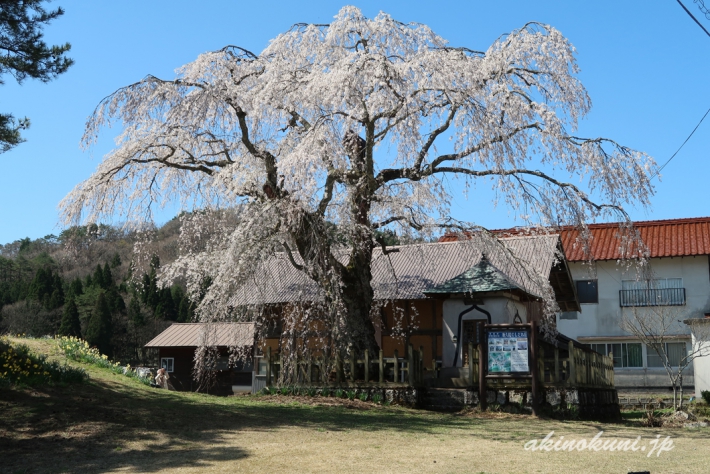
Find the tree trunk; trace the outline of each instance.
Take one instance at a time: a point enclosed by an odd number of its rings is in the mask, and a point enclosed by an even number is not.
[[[673,384],[673,408],[675,412],[677,409],[677,381],[674,381]]]
[[[683,386],[683,380],[682,373],[679,377],[679,389],[680,395],[679,410],[682,410],[683,408],[683,397],[684,393]]]

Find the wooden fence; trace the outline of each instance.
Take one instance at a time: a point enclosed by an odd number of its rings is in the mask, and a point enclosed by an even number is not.
[[[606,356],[584,348],[572,341],[558,341],[548,342],[531,335],[530,374],[495,375],[487,373],[487,357],[485,347],[469,342],[465,348],[467,352],[465,374],[469,385],[480,389],[505,387],[537,390],[541,388],[614,388],[614,370],[612,353]],[[287,368],[291,371],[287,383],[305,386],[336,385],[390,385],[420,387],[426,385],[426,379],[439,379],[439,367],[436,360],[431,360],[431,367],[426,367],[423,358],[423,346],[416,350],[409,344],[402,358],[395,349],[393,357],[384,357],[382,349],[376,358],[366,352],[358,357],[354,352],[348,355],[336,354],[332,361],[321,357],[297,358],[288,362]],[[264,357],[266,362],[265,375],[266,387],[284,383],[282,372],[284,365],[280,354],[274,353],[268,348]],[[484,355],[481,361],[481,351]]]
[[[364,352],[359,358],[352,352],[348,355],[336,354],[332,360],[327,360],[324,356],[299,358],[288,362],[292,372],[288,384],[309,386],[332,385],[382,385],[386,384],[415,387],[423,385],[425,368],[423,361],[423,346],[416,350],[409,344],[404,357],[400,357],[398,351],[394,351],[393,357],[384,357],[383,350],[379,351],[378,357],[371,358],[369,352]],[[266,366],[266,386],[282,383],[281,371],[284,365],[281,355],[272,353],[271,348],[267,348],[265,356]]]

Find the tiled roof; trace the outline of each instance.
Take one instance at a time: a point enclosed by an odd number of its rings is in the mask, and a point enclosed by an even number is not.
[[[470,294],[521,289],[518,285],[512,282],[506,275],[491,264],[485,256],[484,256],[477,265],[457,276],[443,283],[425,291],[424,293],[429,295],[434,294]]]
[[[145,347],[197,347],[202,345],[213,346],[251,346],[254,341],[254,323],[249,323],[174,323],[145,345]]]
[[[674,257],[704,255],[710,255],[710,217],[633,222],[634,228],[638,232],[646,248],[631,247],[625,256],[639,255],[639,250],[649,257]],[[588,250],[578,239],[579,233],[576,229],[564,228],[559,231],[566,259],[570,261],[599,260],[617,260],[622,258],[622,243],[630,234],[620,228],[618,223],[589,224],[591,237]],[[458,234],[445,234],[439,242],[449,242],[458,240]],[[501,230],[492,232],[508,234],[517,232],[514,230]]]
[[[634,222],[634,228],[638,231],[649,257],[673,257],[703,255],[710,255],[710,217],[696,218]],[[568,261],[579,261],[588,260],[590,256],[595,260],[616,260],[622,258],[620,247],[624,234],[616,222],[606,224],[593,224],[588,227],[592,238],[589,245],[589,252],[585,251],[582,245],[576,242],[578,235],[577,230],[562,230],[561,235],[564,250]]]
[[[373,252],[372,283],[376,300],[399,299],[425,299],[424,291],[453,278],[478,264],[481,259],[481,250],[472,241],[407,245],[393,247],[396,251],[384,255],[379,247]],[[521,288],[532,295],[542,295],[541,285],[546,283],[555,260],[559,237],[555,235],[535,236],[518,236],[501,239],[502,245],[494,245],[484,250],[491,262]],[[302,272],[293,267],[285,255],[278,255],[267,262],[257,273],[250,284],[243,285],[235,291],[231,304],[235,306],[255,304],[273,304],[300,301],[317,301],[321,299],[319,287]]]

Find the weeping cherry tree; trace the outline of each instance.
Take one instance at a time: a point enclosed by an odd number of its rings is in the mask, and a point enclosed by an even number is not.
[[[120,217],[128,222],[150,222],[154,207],[178,202],[186,211],[181,230],[181,257],[162,271],[163,282],[183,278],[193,301],[201,300],[198,312],[204,321],[252,317],[258,313],[235,311],[229,298],[278,253],[320,288],[319,302],[301,307],[301,314],[320,314],[319,326],[326,334],[324,345],[360,350],[377,348],[373,323],[372,255],[375,248],[386,250],[383,231],[414,238],[429,238],[443,230],[482,231],[476,225],[451,218],[452,177],[474,186],[479,181],[491,182],[503,203],[532,228],[544,229],[567,224],[584,230],[587,223],[601,218],[629,222],[623,206],[648,206],[653,189],[649,179],[656,166],[650,157],[604,138],[585,138],[574,135],[579,120],[590,110],[590,99],[576,75],[575,49],[559,31],[547,25],[531,23],[500,37],[485,52],[451,45],[425,25],[400,22],[383,13],[369,20],[356,7],[343,7],[330,24],[297,24],[271,41],[259,55],[233,45],[203,55],[178,70],[176,79],[165,80],[152,76],[118,90],[100,102],[87,124],[83,143],[89,147],[104,128],[116,122],[123,127],[115,149],[104,157],[95,173],[79,185],[60,203],[65,223],[94,222]],[[553,323],[554,301],[546,307]],[[289,330],[304,330],[303,319]]]

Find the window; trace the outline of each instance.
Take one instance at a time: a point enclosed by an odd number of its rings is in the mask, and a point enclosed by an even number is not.
[[[615,368],[639,368],[643,367],[642,347],[641,343],[598,343],[588,345],[591,349],[603,355],[612,355]]]
[[[172,373],[174,370],[174,358],[161,358],[161,365],[160,363],[161,368],[165,368],[168,373]]]
[[[561,320],[577,320],[578,318],[578,312],[576,311],[569,311],[565,312],[561,312],[559,316],[560,321]]]
[[[659,306],[677,306],[685,304],[685,289],[683,286],[682,278],[664,278],[660,279],[636,280],[623,280],[620,295],[620,307],[626,307]]]
[[[686,344],[683,342],[676,342],[672,343],[664,343],[665,347],[665,351],[661,351],[661,353],[665,353],[671,366],[676,367],[680,366],[683,359],[687,354]],[[664,367],[663,361],[661,357],[653,347],[654,346],[647,346],[647,367]]]
[[[577,280],[576,285],[577,293],[580,303],[598,303],[598,289],[597,280]]]

